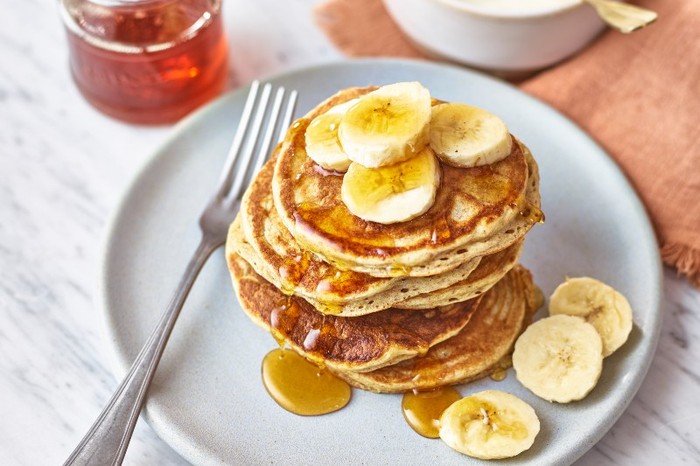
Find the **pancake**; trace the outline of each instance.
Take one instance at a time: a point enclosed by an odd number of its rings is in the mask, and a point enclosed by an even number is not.
[[[245,260],[233,253],[228,253],[227,257],[232,279],[241,307],[256,324],[272,333],[277,340],[289,346],[308,359],[333,371],[354,372],[374,370],[427,352],[429,348],[455,335],[466,325],[481,298],[429,310],[402,310],[390,309],[364,316],[350,318],[322,315],[303,299],[293,296],[285,296],[276,287],[259,276]]]
[[[334,106],[373,91],[374,87],[344,89],[295,122],[244,195],[240,212],[229,229],[225,254],[240,307],[254,323],[272,334],[276,341],[360,388],[380,392],[421,391],[472,380],[509,366],[513,345],[534,312],[534,287],[529,271],[516,264],[526,234],[541,219],[538,166],[528,148],[514,137],[510,155],[497,162],[473,168],[459,168],[440,163],[441,181],[434,204],[425,213],[408,221],[385,225],[364,220],[351,214],[340,198],[343,175],[323,169],[308,157],[305,150],[305,131],[312,119]]]
[[[509,271],[516,265],[524,241],[520,240],[504,250],[494,254],[484,256],[477,267],[468,277],[461,281],[442,289],[407,299],[394,306],[402,309],[420,309],[430,307],[446,305],[474,298],[492,287]]]
[[[314,306],[317,311],[323,314],[347,317],[366,315],[393,307],[408,297],[419,296],[434,288],[464,281],[476,267],[481,259],[475,259],[441,275],[434,277],[430,281],[423,278],[377,278],[351,271],[341,271],[307,253],[288,257],[304,259],[290,261],[295,267],[292,272],[300,274],[297,282],[291,282],[282,279],[281,275],[275,267],[261,257],[248,242],[243,233],[240,219],[236,219],[229,230],[227,243],[231,252],[241,256],[260,275],[285,294],[299,296]],[[320,300],[313,297],[314,289],[319,290],[318,294],[332,300]],[[372,280],[388,281],[386,288],[379,283],[372,287]],[[330,273],[317,274],[320,270],[328,270]],[[373,288],[376,294],[368,295],[368,291]],[[436,307],[428,305],[421,308],[429,308]]]
[[[409,298],[411,288],[403,288],[398,291],[405,293],[407,299],[400,299],[401,295],[392,291],[380,293],[367,302],[385,299],[386,294],[392,293],[393,302],[392,307],[396,309],[428,309],[442,306],[446,306],[475,298],[488,290],[516,264],[522,245],[521,240],[504,250],[488,256],[484,256],[478,266],[464,279],[453,285]],[[318,302],[313,299],[304,298],[317,309],[324,309],[327,304]],[[352,306],[351,302],[337,309],[345,309]],[[360,312],[377,305],[372,303]],[[430,280],[431,276],[420,280]],[[407,281],[417,280],[408,277]],[[348,318],[353,315],[347,314]],[[331,309],[336,309],[331,305]]]
[[[380,278],[349,270],[344,271],[320,259],[302,248],[282,223],[274,207],[270,185],[274,168],[274,159],[267,163],[256,177],[244,196],[240,213],[230,228],[228,240],[235,252],[243,257],[260,275],[286,293],[304,297],[322,313],[346,316],[358,316],[386,309],[406,299],[448,287],[467,278],[482,259],[474,258],[450,270],[426,279],[409,277],[397,278]],[[435,307],[429,305],[422,308]]]
[[[365,221],[351,214],[340,198],[341,176],[321,169],[306,155],[304,133],[311,119],[333,106],[369,92],[372,88],[352,88],[344,90],[322,103],[292,126],[278,154],[272,185],[274,204],[285,226],[302,246],[343,269],[350,269],[380,277],[396,275],[430,276],[482,255],[502,250],[523,236],[540,217],[536,165],[526,147],[516,140],[509,156],[497,163],[471,168],[457,168],[441,163],[442,181],[434,204],[426,213],[412,220],[388,225]]]
[[[404,392],[410,390],[429,390],[442,386],[468,382],[485,376],[498,369],[509,366],[509,358],[515,341],[525,328],[534,310],[534,287],[530,272],[519,264],[483,296],[467,325],[455,336],[431,348],[425,356],[413,358],[375,371],[362,373],[334,371],[337,375],[356,387],[376,392]]]

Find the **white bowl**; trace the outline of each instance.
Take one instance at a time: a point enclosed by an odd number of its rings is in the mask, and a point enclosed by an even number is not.
[[[577,0],[383,0],[390,14],[405,33],[418,47],[433,55],[491,71],[514,75],[535,71],[561,61],[584,47],[601,32],[605,26],[592,7]]]

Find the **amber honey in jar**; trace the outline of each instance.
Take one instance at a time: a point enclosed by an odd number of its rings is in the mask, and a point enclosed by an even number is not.
[[[83,96],[98,109],[114,117],[136,123],[155,124],[175,121],[200,105],[219,94],[226,86],[228,47],[221,16],[221,0],[60,0],[61,13],[66,27],[70,52],[70,68],[76,84]]]

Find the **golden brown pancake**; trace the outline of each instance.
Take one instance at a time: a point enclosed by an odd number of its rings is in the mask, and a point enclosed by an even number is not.
[[[256,177],[244,196],[240,213],[230,229],[228,241],[232,249],[253,266],[257,273],[287,293],[301,296],[313,303],[320,312],[348,316],[362,315],[386,309],[403,300],[449,286],[466,278],[479,263],[480,258],[473,259],[427,280],[413,277],[380,278],[349,270],[341,270],[317,257],[300,246],[281,221],[274,206],[270,185],[274,168],[274,159],[267,163]]]
[[[536,185],[527,193],[528,182],[537,184],[536,165],[526,147],[516,140],[510,155],[499,162],[474,168],[456,168],[441,163],[442,181],[433,206],[424,214],[409,221],[386,225],[362,220],[349,212],[340,197],[341,176],[322,170],[306,155],[304,133],[311,119],[334,106],[368,92],[374,88],[352,88],[344,90],[322,103],[303,118],[297,120],[290,130],[277,158],[272,186],[275,206],[285,226],[302,246],[343,269],[350,269],[376,276],[408,275],[427,276],[436,274],[436,268],[443,271],[478,256],[499,251],[521,238],[539,217],[539,196]]]
[[[480,298],[448,306],[426,310],[402,310],[390,309],[364,316],[349,318],[322,315],[303,299],[293,296],[285,296],[274,286],[255,273],[251,266],[236,254],[227,254],[228,262],[235,290],[242,308],[255,323],[272,333],[278,341],[283,342],[308,359],[336,371],[365,371],[377,369],[427,352],[429,348],[456,334],[468,323],[473,311],[478,305]]]
[[[342,175],[319,168],[306,154],[304,133],[311,119],[338,104],[367,93],[374,88],[350,88],[326,100],[293,125],[286,138],[246,192],[240,212],[230,229],[225,252],[234,285],[243,310],[255,323],[306,358],[329,369],[357,387],[380,392],[400,392],[413,389],[422,390],[477,379],[509,365],[512,346],[535,308],[531,274],[516,263],[526,233],[541,218],[538,167],[528,148],[515,138],[511,154],[500,162],[473,168],[457,168],[441,163],[441,182],[434,205],[424,214],[409,221],[386,225],[365,221],[351,214],[340,199]]]
[[[516,265],[524,240],[520,240],[504,250],[494,254],[483,256],[479,264],[471,274],[463,280],[444,288],[410,298],[396,304],[395,307],[403,309],[417,309],[445,305],[474,298],[492,287],[509,271]]]
[[[441,386],[468,382],[489,374],[497,369],[508,366],[508,359],[516,339],[524,329],[533,310],[534,288],[530,272],[519,264],[483,296],[468,324],[455,336],[431,348],[428,353],[375,371],[360,373],[335,370],[336,374],[356,387],[377,392],[402,392],[410,390],[428,390]]]
[[[229,230],[227,244],[228,254],[237,254],[250,264],[256,272],[285,294],[299,296],[314,306],[317,311],[323,314],[347,317],[354,317],[381,311],[393,307],[406,297],[422,295],[423,291],[439,286],[463,280],[469,276],[480,259],[473,260],[453,270],[444,273],[445,277],[437,276],[429,279],[409,277],[391,279],[387,278],[381,279],[350,271],[341,271],[332,267],[333,273],[318,281],[317,290],[324,290],[317,295],[331,298],[331,300],[319,300],[310,296],[314,295],[314,288],[303,288],[300,283],[308,285],[316,280],[304,278],[305,274],[300,273],[299,280],[296,286],[282,280],[279,272],[258,254],[256,250],[249,244],[242,231],[240,219],[235,219]],[[311,276],[320,269],[327,269],[329,265],[312,255],[306,257],[302,256],[290,256],[293,264],[298,266],[302,263],[304,269],[310,270]],[[390,287],[368,296],[366,287],[353,287],[364,282],[363,276],[372,279],[390,281]],[[423,309],[436,307],[427,305]],[[360,296],[352,298],[354,293]],[[293,260],[300,257],[304,259]]]

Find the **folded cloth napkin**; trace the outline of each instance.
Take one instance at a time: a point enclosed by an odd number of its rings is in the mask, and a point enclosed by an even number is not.
[[[645,29],[628,35],[609,30],[583,52],[568,60],[520,83],[521,89],[549,103],[575,121],[597,140],[615,159],[625,172],[645,204],[656,229],[663,261],[687,276],[696,286],[700,286],[700,32],[700,12],[694,0],[641,0],[637,3],[659,12],[659,21]],[[328,0],[315,9],[316,20],[332,41],[348,56],[391,56],[427,58],[406,39],[385,10],[381,0]]]

